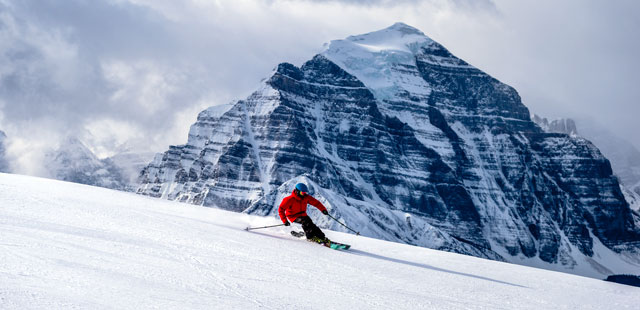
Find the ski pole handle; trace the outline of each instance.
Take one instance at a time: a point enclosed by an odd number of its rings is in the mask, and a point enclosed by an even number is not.
[[[275,227],[282,226],[286,225],[284,224],[278,224],[276,225],[265,226],[259,227],[246,227],[245,229],[246,231],[260,229]]]

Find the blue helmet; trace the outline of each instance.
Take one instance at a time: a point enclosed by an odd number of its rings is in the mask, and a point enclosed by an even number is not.
[[[297,191],[308,193],[309,191],[307,186],[303,183],[298,183],[295,185],[295,189],[299,190]]]

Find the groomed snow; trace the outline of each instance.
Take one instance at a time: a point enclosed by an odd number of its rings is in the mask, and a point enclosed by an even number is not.
[[[247,232],[243,230],[247,225],[255,226],[277,224],[278,220],[200,207],[83,185],[16,175],[0,174],[0,309],[150,309],[372,309],[636,309],[640,301],[640,292],[638,288],[562,273],[504,263],[329,231],[328,236],[334,240],[352,244],[352,249],[345,252],[332,250],[291,237],[284,227]]]

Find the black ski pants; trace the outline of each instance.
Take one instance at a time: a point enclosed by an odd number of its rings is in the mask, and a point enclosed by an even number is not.
[[[301,224],[304,231],[307,239],[310,239],[315,236],[321,239],[325,239],[325,234],[315,225],[309,216],[303,216],[296,218],[295,222]]]

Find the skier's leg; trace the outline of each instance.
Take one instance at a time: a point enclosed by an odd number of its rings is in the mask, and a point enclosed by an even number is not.
[[[311,239],[312,238],[314,234],[312,229],[309,225],[310,219],[308,216],[300,216],[302,217],[298,217],[294,222],[301,224],[304,232],[307,239]]]
[[[312,239],[313,237],[317,237],[321,239],[322,240],[324,240],[325,236],[323,232],[316,226],[308,216],[302,216],[298,218],[294,221],[301,224],[304,231],[307,239]]]
[[[326,239],[325,235],[318,226],[313,223],[311,219],[309,219],[310,225],[314,235],[315,236],[322,240],[326,241]]]

